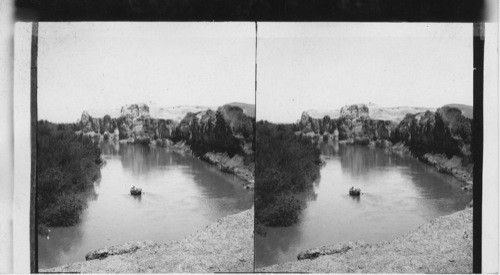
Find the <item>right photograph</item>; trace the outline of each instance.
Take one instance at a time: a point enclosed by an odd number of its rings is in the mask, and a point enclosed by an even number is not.
[[[473,273],[473,151],[472,145],[473,105],[473,24],[397,23],[259,23],[257,35],[255,190],[255,272],[372,273]]]

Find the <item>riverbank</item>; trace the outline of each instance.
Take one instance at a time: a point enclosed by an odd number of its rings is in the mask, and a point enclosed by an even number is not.
[[[163,147],[167,147],[179,152],[187,153],[204,161],[216,167],[221,171],[230,174],[234,175],[243,180],[245,189],[254,190],[255,182],[254,172],[255,170],[255,165],[254,160],[246,164],[244,157],[237,154],[231,157],[226,153],[207,152],[201,156],[199,156],[192,150],[190,146],[183,141],[174,144],[170,143],[164,143]]]
[[[171,140],[165,139],[161,140],[148,142],[147,144],[142,144],[145,146],[156,146],[168,148],[183,154],[188,154],[212,165],[216,167],[221,171],[236,176],[243,181],[245,189],[254,190],[255,182],[254,172],[255,170],[255,161],[246,161],[243,156],[236,154],[231,158],[227,153],[215,152],[208,152],[201,155],[193,151],[191,147],[184,141],[180,141],[174,144]],[[118,141],[123,144],[133,144],[138,142],[132,138]]]
[[[433,166],[439,173],[447,174],[452,176],[464,184],[462,188],[464,190],[473,190],[473,163],[465,164],[463,158],[458,156],[453,156],[449,159],[445,154],[433,153],[420,153],[412,151],[411,149],[400,142],[394,145],[386,147],[381,147],[387,149],[392,152],[408,154],[409,155],[428,165]]]
[[[436,168],[439,172],[448,174],[465,183],[464,190],[469,190],[473,188],[473,158],[472,137],[473,107],[459,104],[448,104],[436,109],[407,107],[385,108],[370,104],[356,104],[343,106],[333,118],[326,115],[310,111],[303,112],[299,122],[296,134],[305,136],[315,141],[338,140],[340,144],[355,144],[381,148],[397,153],[405,152],[425,163]],[[315,117],[310,116],[308,112],[312,113]]]
[[[57,124],[42,120],[37,122],[38,129],[36,138],[37,142],[36,170],[37,176],[36,192],[37,210],[37,232],[43,236],[47,236],[50,231],[49,227],[71,226],[77,224],[80,220],[80,215],[87,206],[87,199],[95,195],[94,182],[101,177],[101,168],[105,162],[101,157],[101,150],[90,138],[74,135],[74,130],[71,124]]]
[[[136,242],[100,249],[88,254],[89,258],[97,258],[95,259],[39,271],[42,272],[66,272],[89,273],[141,273],[145,272],[164,273],[176,273],[185,272],[194,273],[217,272],[253,272],[254,250],[254,209],[252,208],[237,214],[228,216],[208,226],[203,230],[188,236],[182,240],[161,244],[149,242]]]
[[[96,141],[108,140],[152,146],[170,147],[178,151],[187,152],[215,166],[221,171],[235,175],[245,181],[244,189],[253,189],[255,164],[254,157],[255,106],[251,104],[233,102],[214,108],[195,106],[182,106],[162,108],[151,108],[145,104],[133,104],[123,106],[119,112],[110,110],[97,112],[83,112],[81,118],[75,125],[76,135],[88,135]]]
[[[466,209],[453,214],[437,218],[415,230],[390,241],[376,244],[365,244],[361,242],[349,243],[314,249],[308,254],[319,252],[316,259],[307,259],[270,266],[256,270],[258,272],[300,272],[323,273],[472,273],[472,253],[472,226],[472,208],[468,207]],[[328,254],[328,250],[332,255],[318,255],[322,252]],[[306,259],[305,253],[301,253],[302,257]]]
[[[466,164],[463,158],[455,155],[449,158],[444,154],[425,152],[427,153],[421,153],[416,151],[412,151],[410,147],[406,146],[402,141],[394,144],[387,140],[368,141],[360,142],[354,139],[349,139],[338,141],[339,144],[347,146],[350,145],[369,146],[371,148],[377,148],[390,151],[391,153],[404,154],[413,157],[427,165],[434,167],[438,172],[452,176],[464,184],[462,188],[464,190],[473,190],[473,164],[471,163]],[[323,142],[319,136],[317,138],[318,142]]]

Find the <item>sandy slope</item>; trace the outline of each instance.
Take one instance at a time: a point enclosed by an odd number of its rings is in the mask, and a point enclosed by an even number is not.
[[[353,248],[344,253],[322,256],[312,260],[304,260],[275,265],[263,268],[257,271],[264,272],[303,272],[326,273],[422,273],[472,273],[472,207],[450,215],[440,217],[423,226],[396,239],[387,242]]]
[[[254,250],[253,232],[254,228],[254,212],[253,208],[237,214],[225,217],[201,231],[187,237],[183,240],[164,244],[156,244],[150,243],[130,253],[110,256],[101,260],[94,260],[76,263],[41,271],[42,272],[70,272],[93,273],[134,273],[151,272],[170,273],[189,272],[193,273],[210,272],[253,272]],[[131,247],[127,243],[125,246]]]

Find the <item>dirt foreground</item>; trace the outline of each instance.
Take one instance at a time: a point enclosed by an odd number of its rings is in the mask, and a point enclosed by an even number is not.
[[[356,245],[344,252],[321,256],[315,259],[309,259],[275,265],[256,270],[259,272],[300,272],[323,273],[472,273],[472,241],[472,214],[473,208],[469,208],[450,215],[440,217],[417,229],[393,240],[377,244]]]
[[[90,254],[98,254],[105,258],[75,263],[45,270],[39,272],[66,272],[89,273],[141,273],[145,272],[164,273],[178,273],[187,272],[191,273],[220,272],[253,272],[254,266],[254,210],[253,208],[237,214],[225,217],[215,223],[208,226],[203,230],[188,236],[182,240],[163,244],[157,244],[150,242],[136,242],[100,249]]]

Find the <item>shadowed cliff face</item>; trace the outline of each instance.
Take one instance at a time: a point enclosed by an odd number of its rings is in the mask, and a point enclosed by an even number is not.
[[[413,115],[409,114],[401,121],[396,130],[393,137],[394,141],[402,141],[406,144],[417,149],[426,149],[449,155],[456,155],[464,157],[468,157],[472,154],[470,149],[472,132],[472,120],[462,115],[462,111],[456,108],[446,106],[439,109],[435,112],[418,113]]]
[[[462,158],[465,166],[472,163],[471,138],[472,134],[472,106],[452,104],[443,106],[435,111],[416,112],[407,114],[401,121],[373,119],[370,116],[370,108],[363,104],[346,106],[341,109],[339,117],[333,119],[328,116],[321,118],[312,118],[307,112],[303,113],[299,122],[299,128],[302,133],[311,136],[315,134],[323,135],[325,140],[330,139],[347,140],[351,143],[360,144],[381,144],[387,147],[394,143],[401,143],[409,147],[414,154],[421,156],[427,153],[438,154],[445,154],[448,158],[455,156]],[[414,108],[418,110],[422,108]]]
[[[208,109],[196,112],[187,112],[181,121],[151,117],[149,107],[144,104],[135,104],[122,106],[119,118],[111,118],[108,114],[101,118],[94,118],[88,112],[84,111],[78,124],[80,129],[83,134],[91,135],[100,134],[104,136],[122,140],[127,139],[134,142],[147,144],[155,140],[167,139],[175,142],[184,141],[188,144],[204,151],[214,150],[234,154],[238,153],[253,154],[253,143],[255,123],[255,114],[254,105],[238,103],[231,103],[222,106],[215,110]]]

